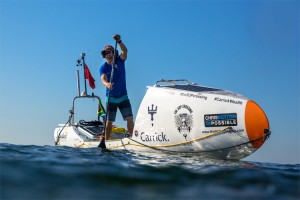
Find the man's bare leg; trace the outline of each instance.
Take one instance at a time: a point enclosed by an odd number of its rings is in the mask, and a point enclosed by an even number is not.
[[[128,131],[132,136],[134,125],[133,117],[128,118],[126,119],[127,121],[127,129]]]

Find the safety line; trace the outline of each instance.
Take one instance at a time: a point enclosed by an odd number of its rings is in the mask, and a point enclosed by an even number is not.
[[[187,141],[178,143],[165,145],[155,146],[149,146],[135,140],[131,138],[128,138],[128,139],[141,145],[141,146],[145,146],[145,147],[157,149],[165,147],[169,147],[182,145],[190,143],[196,141],[200,140],[205,139],[212,136],[223,132],[228,130],[232,130],[232,127],[226,127],[225,129],[216,131],[210,134],[203,136],[202,137]],[[118,148],[124,146],[126,146],[124,145],[120,145],[122,146],[114,146],[114,148],[107,148],[110,149]],[[138,146],[140,145],[130,144],[131,145]],[[128,144],[125,145],[128,145],[129,145],[129,142]]]
[[[148,148],[160,151],[172,152],[181,153],[199,153],[219,151],[228,149],[240,146],[245,145],[249,143],[254,142],[263,138],[264,138],[268,139],[271,133],[265,134],[265,135],[255,139],[236,145],[219,149],[211,150],[198,151],[190,152],[181,152],[170,150],[165,149],[161,149],[161,147],[167,147],[179,145],[188,143],[196,141],[201,139],[205,139],[208,137],[215,135],[224,131],[227,129],[231,129],[231,127],[228,127],[224,129],[223,130],[217,131],[207,136],[201,137],[196,139],[181,143],[168,145],[158,146],[149,146],[139,142],[130,138],[127,138],[130,140],[139,144],[140,145],[135,144],[131,144],[129,143],[117,146],[115,146],[112,148],[107,148],[109,149],[113,149],[121,147],[126,147],[124,146],[130,145],[144,147],[148,147]]]

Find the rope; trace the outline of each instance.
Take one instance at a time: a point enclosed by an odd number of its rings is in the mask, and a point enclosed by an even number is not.
[[[232,127],[226,127],[225,129],[216,131],[208,135],[206,135],[202,137],[188,141],[179,143],[166,145],[156,146],[149,146],[135,140],[131,138],[128,138],[128,139],[141,145],[142,146],[144,146],[152,149],[164,151],[175,152],[177,151],[166,150],[164,149],[159,149],[163,147],[168,147],[181,145],[193,142],[199,140],[205,139],[214,135],[222,133],[226,131],[232,130]],[[124,146],[126,145],[121,145]]]
[[[131,138],[127,138],[130,140],[142,146],[159,151],[172,152],[180,153],[177,151],[168,150],[164,149],[161,149],[161,147],[167,147],[180,145],[185,144],[199,140],[206,139],[214,135],[222,133],[222,132],[232,130],[232,127],[228,127],[222,130],[216,131],[208,135],[192,140],[185,142],[174,144],[158,146],[149,146],[135,140]],[[265,134],[265,135],[250,141],[236,145],[219,149],[203,151],[193,152],[179,152],[182,153],[191,153],[212,152],[217,151],[224,150],[240,146],[256,141],[261,139],[264,138],[268,139],[271,133],[270,133]],[[130,145],[129,143],[127,144],[123,144],[122,146]]]
[[[226,127],[225,129],[216,131],[210,134],[203,136],[202,137],[187,141],[179,143],[171,144],[167,145],[155,146],[151,146],[145,145],[142,143],[136,141],[130,138],[129,139],[133,141],[148,147],[150,148],[150,147],[158,149],[159,148],[164,147],[168,147],[182,145],[196,141],[205,139],[215,135],[218,134],[222,133],[226,131],[232,130],[232,127]]]
[[[61,133],[67,124],[70,123],[73,113],[70,109],[70,111],[71,115],[70,115],[68,120],[60,131],[56,139],[55,144],[57,146],[59,142],[60,136]]]
[[[94,120],[95,121],[90,121],[80,120],[79,123],[80,125],[87,126],[97,126],[102,125],[104,124],[100,121]]]

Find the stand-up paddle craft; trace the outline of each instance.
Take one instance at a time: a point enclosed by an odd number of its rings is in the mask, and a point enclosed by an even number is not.
[[[203,86],[197,84],[191,83],[186,80],[162,80],[156,82],[155,86],[149,86],[147,91],[140,105],[137,115],[134,128],[134,134],[129,137],[125,137],[126,129],[118,127],[113,128],[111,136],[109,140],[105,140],[105,147],[109,150],[147,151],[188,153],[194,155],[205,154],[222,159],[241,159],[251,154],[261,147],[266,140],[271,135],[269,122],[266,115],[260,106],[253,101],[239,94],[221,89]],[[86,148],[91,147],[98,147],[103,138],[103,130],[105,130],[105,125],[100,121],[84,121],[74,122],[75,109],[74,102],[78,99],[85,99],[92,98],[97,99],[101,105],[100,97],[93,95],[91,96],[85,91],[84,95],[78,95],[73,100],[73,104],[68,122],[59,126],[54,132],[55,144],[59,146],[82,147]]]
[[[110,150],[149,151],[162,151],[195,154],[207,154],[214,157],[224,159],[241,159],[251,154],[261,147],[266,140],[271,134],[269,122],[266,115],[260,106],[253,101],[239,94],[225,90],[203,86],[197,84],[191,83],[186,80],[158,80],[154,86],[149,86],[147,91],[140,105],[137,115],[134,128],[134,134],[130,137],[125,137],[126,129],[118,127],[113,128],[110,140],[105,140],[105,147]],[[59,146],[82,147],[98,147],[103,137],[103,132],[105,125],[99,121],[88,121],[81,120],[75,123],[74,118],[75,109],[74,102],[79,98],[95,98],[101,103],[99,96],[87,95],[81,96],[76,96],[73,100],[73,104],[68,122],[59,126],[54,132],[55,144]]]

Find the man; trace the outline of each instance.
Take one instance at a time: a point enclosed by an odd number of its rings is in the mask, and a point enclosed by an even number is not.
[[[128,121],[127,122],[127,128],[130,135],[132,135],[134,125],[131,105],[127,94],[126,81],[125,65],[125,61],[127,58],[127,49],[121,39],[121,35],[115,34],[113,37],[117,42],[121,50],[120,56],[117,51],[110,45],[106,45],[101,53],[102,57],[106,59],[106,62],[101,66],[100,71],[100,77],[103,84],[106,88],[106,102],[108,106],[106,122],[105,139],[109,140],[112,128],[112,125],[116,118],[117,108],[119,108],[124,120]],[[114,66],[113,78],[111,82],[111,78],[112,66],[113,62],[115,63]],[[116,60],[114,62],[114,55]],[[108,95],[109,96],[109,103],[108,100]],[[117,55],[115,57],[114,53]]]

